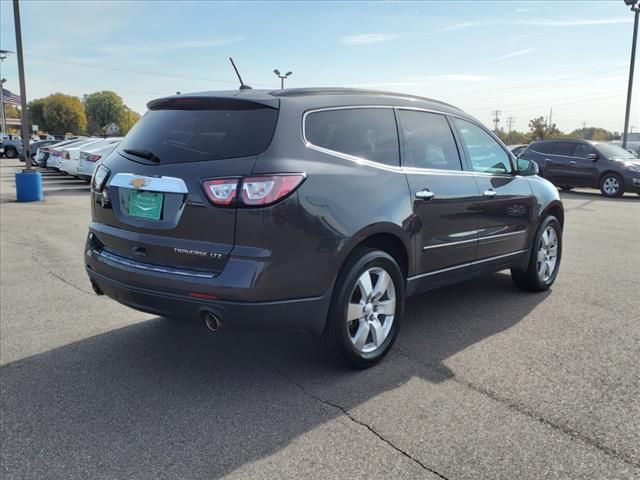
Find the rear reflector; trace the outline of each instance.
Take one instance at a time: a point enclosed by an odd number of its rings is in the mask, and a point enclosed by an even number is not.
[[[99,155],[91,155],[87,157],[86,160],[90,162],[95,162],[101,159],[101,156]]]
[[[190,292],[189,295],[190,297],[202,299],[215,300],[219,298],[214,295],[203,293],[194,292]]]

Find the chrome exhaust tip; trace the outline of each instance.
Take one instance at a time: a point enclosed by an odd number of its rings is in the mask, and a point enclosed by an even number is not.
[[[207,329],[213,332],[218,331],[222,327],[222,323],[218,317],[214,313],[210,312],[204,312],[203,317],[204,322]]]

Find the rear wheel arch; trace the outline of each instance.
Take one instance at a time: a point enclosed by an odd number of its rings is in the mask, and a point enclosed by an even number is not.
[[[413,267],[413,256],[411,253],[411,242],[402,230],[397,227],[396,228],[401,231],[392,233],[392,229],[378,228],[371,229],[365,233],[364,232],[352,238],[353,242],[344,249],[345,254],[341,259],[340,266],[343,267],[357,247],[363,247],[380,250],[385,252],[392,256],[399,265],[405,279],[411,274]]]

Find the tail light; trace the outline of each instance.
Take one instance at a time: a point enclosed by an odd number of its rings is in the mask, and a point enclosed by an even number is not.
[[[94,191],[99,192],[103,190],[107,180],[110,174],[110,170],[102,164],[99,164],[95,170],[92,177],[91,184]]]
[[[51,150],[50,149],[46,147],[42,147],[44,148],[41,148],[41,151],[45,153],[47,153]]]
[[[99,155],[90,155],[85,159],[90,162],[95,162],[101,159],[101,156]]]
[[[70,159],[70,155],[68,151],[65,151],[63,157],[65,160],[69,160]]]
[[[249,206],[265,206],[276,202],[284,198],[297,188],[301,184],[305,177],[302,173],[295,175],[281,175],[267,176],[249,177],[244,179],[242,187],[241,198],[243,204]]]
[[[203,185],[206,195],[214,205],[227,206],[237,200],[240,206],[254,207],[271,205],[283,199],[299,187],[306,177],[306,174],[286,174],[284,175],[272,175],[245,177],[241,179],[235,178],[213,179],[204,181]]]
[[[203,184],[207,196],[212,203],[216,205],[221,205],[225,206],[230,204],[236,197],[236,195],[239,179],[235,178],[228,178],[224,179],[216,179],[204,181]]]

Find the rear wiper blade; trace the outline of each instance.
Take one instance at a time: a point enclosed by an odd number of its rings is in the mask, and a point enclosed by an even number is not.
[[[153,161],[159,164],[161,159],[152,152],[148,150],[142,149],[122,149],[126,153]]]

